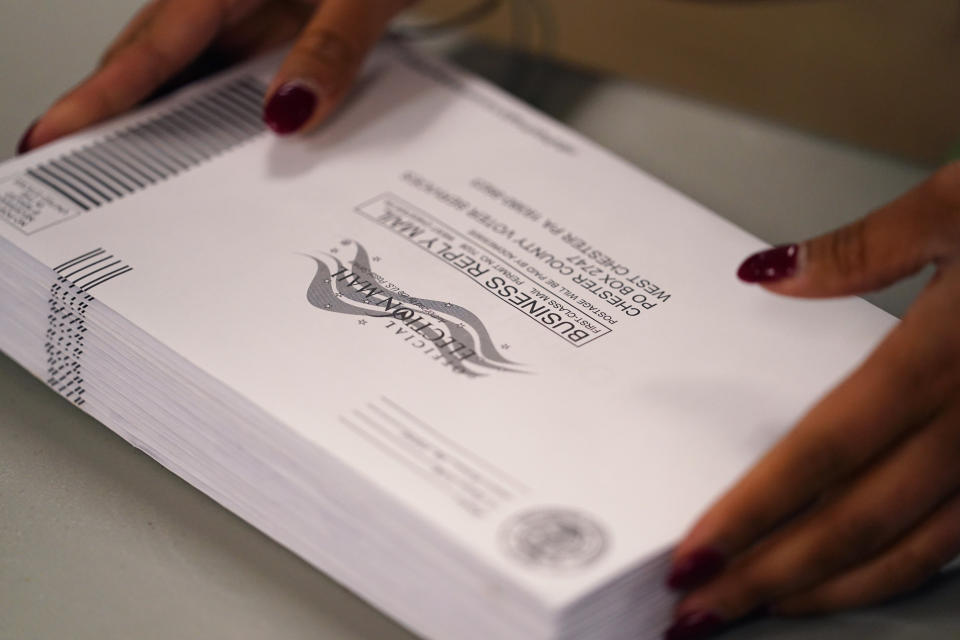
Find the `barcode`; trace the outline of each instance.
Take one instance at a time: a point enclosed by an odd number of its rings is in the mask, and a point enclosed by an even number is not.
[[[133,268],[114,255],[101,248],[97,248],[58,265],[54,269],[58,276],[59,281],[75,286],[79,292],[85,293],[97,286],[113,278],[133,270]]]
[[[94,298],[89,292],[93,288],[132,271],[132,267],[102,248],[97,248],[70,259],[54,267],[56,279],[50,288],[48,322],[44,347],[47,367],[47,383],[67,399],[81,407],[86,401],[83,368],[82,364],[87,330],[86,314]]]
[[[265,131],[261,116],[261,106],[266,87],[253,77],[240,77],[163,114],[110,134],[101,140],[32,167],[7,182],[0,191],[0,216],[26,233],[31,233],[83,212],[103,206],[188,170]]]

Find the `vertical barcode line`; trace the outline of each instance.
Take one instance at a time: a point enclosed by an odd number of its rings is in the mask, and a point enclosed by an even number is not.
[[[234,84],[248,89],[256,98],[258,102],[258,107],[262,107],[265,95],[265,87],[260,82],[249,76],[237,78]]]
[[[262,128],[262,122],[258,124],[250,122],[243,117],[217,106],[215,102],[208,96],[203,99],[198,101],[193,105],[197,110],[200,115],[215,126],[222,126],[225,122],[232,128],[239,131],[243,139],[247,138],[253,135]]]
[[[199,95],[167,112],[124,128],[86,146],[38,164],[25,171],[25,175],[42,187],[55,192],[84,211],[101,206],[134,193],[203,163],[266,130],[260,115],[265,87],[254,78],[241,77]]]
[[[92,187],[84,181],[55,161],[51,160],[41,168],[49,175],[55,175],[61,183],[68,186],[74,191],[83,195],[96,205],[102,204],[92,193],[107,201],[111,200]]]
[[[249,106],[238,102],[231,98],[227,87],[222,90],[212,93],[205,97],[204,103],[210,103],[207,108],[214,108],[220,113],[231,116],[241,121],[250,126],[258,129],[262,128],[263,124],[258,114],[252,111]]]
[[[207,160],[212,156],[211,151],[199,142],[199,136],[174,118],[176,112],[169,114],[165,119],[159,119],[153,123],[153,126],[164,131],[175,141],[199,156],[197,163]]]
[[[243,122],[251,126],[251,128],[260,129],[262,125],[257,114],[252,114],[249,109],[245,110],[230,100],[229,96],[224,96],[213,94],[208,97],[208,101],[214,104],[220,111],[234,115]]]
[[[139,156],[130,151],[122,142],[111,138],[95,145],[98,149],[122,161],[128,166],[142,176],[151,184],[155,184],[158,179],[162,180],[167,177],[166,174],[151,168],[150,164],[146,162]]]
[[[87,147],[87,151],[95,158],[109,167],[134,184],[143,189],[146,185],[132,175],[137,172],[146,181],[152,183],[153,179],[123,159],[119,157],[108,149],[101,149],[103,142],[99,142],[90,147]],[[123,167],[118,166],[122,164],[133,173],[128,173]]]
[[[252,98],[238,87],[228,87],[219,97],[222,101],[226,101],[242,111],[249,120],[253,122],[255,126],[262,126],[259,101]]]
[[[263,93],[255,89],[243,81],[239,81],[226,87],[226,91],[231,92],[244,99],[255,111],[259,112],[262,106]]]
[[[81,173],[107,191],[109,191],[117,197],[122,197],[123,194],[114,187],[106,182],[86,168],[77,163],[71,156],[75,156],[77,154],[69,154],[61,157],[61,161],[66,165],[68,165],[74,170]]]
[[[25,173],[31,178],[53,190],[72,202],[83,210],[89,210],[88,206],[46,179],[32,170],[27,170]]]
[[[144,124],[143,130],[156,139],[167,148],[177,155],[181,160],[185,161],[185,168],[198,164],[205,159],[202,154],[198,155],[196,151],[182,135],[180,132],[172,131],[163,124],[169,119],[167,117],[150,122]]]
[[[174,175],[179,172],[175,168],[167,163],[149,149],[144,148],[142,142],[133,138],[129,132],[122,132],[114,137],[114,142],[118,143],[119,147],[128,153],[131,157],[135,157],[145,167],[164,178]]]
[[[101,198],[102,200],[110,202],[110,198],[69,170],[65,168],[57,160],[49,160],[43,168],[50,174],[54,174],[65,184],[69,186],[75,191],[84,195],[96,204],[100,204],[99,200],[91,195],[91,193]]]
[[[144,127],[138,126],[121,133],[120,137],[124,137],[124,141],[135,147],[144,154],[160,164],[163,168],[167,169],[173,174],[179,173],[180,170],[187,169],[188,165],[169,153],[162,140],[151,140]]]
[[[26,172],[31,176],[49,186],[76,203],[81,205],[84,209],[89,209],[89,202],[93,202],[96,207],[99,203],[82,193],[77,191],[53,173],[44,165],[40,165],[33,170]],[[87,204],[82,204],[82,200],[87,200]]]
[[[53,269],[58,273],[65,269],[70,267],[76,264],[106,252],[101,248],[97,248],[58,265]]]
[[[107,274],[106,274],[82,287],[81,291],[88,292],[93,288],[113,278],[133,270],[132,267],[126,266],[121,268]]]
[[[236,124],[233,117],[227,114],[220,114],[216,117],[206,114],[200,106],[199,100],[180,111],[177,116],[210,139],[215,141],[213,144],[222,149],[227,149],[250,137],[252,133],[251,129],[246,129]]]
[[[104,169],[93,156],[90,148],[85,148],[71,155],[78,162],[82,162],[87,166],[96,171],[100,176],[116,185],[127,193],[132,193],[135,189],[124,181],[117,177],[116,171],[112,172]]]
[[[197,163],[197,159],[191,154],[182,148],[176,141],[171,139],[169,135],[164,135],[156,131],[154,123],[150,122],[137,127],[132,133],[146,144],[150,145],[152,150],[162,155],[179,169],[184,170]]]
[[[90,272],[79,277],[74,279],[73,282],[75,284],[79,284],[83,280],[100,272],[104,270],[120,264],[121,260],[118,259]],[[112,255],[105,259],[109,259],[112,258]]]
[[[196,104],[192,104],[177,112],[176,117],[198,134],[213,141],[213,148],[228,149],[245,136],[236,136],[236,131],[229,130],[220,123],[205,122],[196,110]]]
[[[66,261],[54,268],[58,275],[49,288],[47,326],[44,346],[47,368],[46,382],[62,395],[81,407],[85,402],[84,395],[83,356],[85,348],[86,313],[95,297],[84,291],[130,271],[134,268],[124,264],[98,277],[84,288],[76,284],[91,274],[74,279],[75,275],[107,260],[113,259],[113,255],[97,258],[107,252],[102,248],[98,248]],[[62,272],[71,268],[75,269],[64,276]],[[119,265],[122,260],[115,260],[112,265]]]
[[[70,278],[78,273],[79,273],[94,266],[103,262],[114,258],[113,254],[109,254],[109,255],[84,265],[64,275],[65,278]]]

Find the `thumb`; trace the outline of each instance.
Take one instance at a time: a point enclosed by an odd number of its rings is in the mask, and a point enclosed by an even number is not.
[[[946,260],[960,253],[960,163],[954,163],[941,169],[930,178],[896,200],[848,226],[799,244],[783,245],[750,256],[739,268],[738,277],[745,282],[761,284],[773,292],[800,297],[825,297],[858,294],[884,287],[918,271],[929,262]]]
[[[331,113],[347,93],[366,55],[380,37],[392,17],[409,4],[410,0],[323,0],[297,40],[268,89],[263,114],[264,121],[276,134],[285,135],[311,129]]]

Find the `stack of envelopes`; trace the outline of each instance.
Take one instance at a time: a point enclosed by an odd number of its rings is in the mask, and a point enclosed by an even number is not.
[[[663,585],[668,551],[694,517],[878,341],[894,320],[861,300],[814,302],[783,299],[735,281],[737,263],[762,243],[558,124],[472,76],[399,47],[386,46],[374,55],[355,94],[329,124],[311,135],[282,140],[266,133],[259,119],[261,96],[279,59],[277,53],[199,83],[130,115],[39,149],[0,166],[0,347],[50,387],[205,493],[426,638],[468,639],[654,638],[667,622],[673,597]]]

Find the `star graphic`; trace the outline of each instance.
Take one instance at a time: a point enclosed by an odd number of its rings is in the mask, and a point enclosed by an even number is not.
[[[378,262],[382,259],[378,256],[374,256],[372,259],[373,262]]]
[[[358,322],[359,325],[366,325],[367,323],[368,322],[364,319],[360,319]]]
[[[465,328],[465,324],[462,322],[461,322],[457,325],[461,328]]]
[[[510,349],[510,345],[505,343],[501,345],[501,348],[505,350],[509,350]]]

